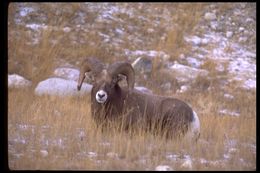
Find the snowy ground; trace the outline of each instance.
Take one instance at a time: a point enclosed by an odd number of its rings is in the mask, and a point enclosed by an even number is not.
[[[50,26],[44,23],[46,17],[43,12],[35,18],[26,19],[31,14],[36,13],[39,9],[35,5],[27,6],[22,3],[13,20],[18,24],[26,28],[32,35],[31,39],[27,44],[34,45],[38,44],[43,30],[50,29],[63,31],[66,34],[72,34],[71,39],[71,43],[90,44],[96,44],[74,36],[73,33],[86,33],[91,31],[100,25],[105,26],[113,23],[114,27],[110,27],[97,31],[104,45],[116,51],[118,56],[122,55],[131,60],[134,66],[141,62],[140,66],[145,67],[149,74],[151,66],[148,61],[140,61],[141,58],[146,57],[152,59],[159,57],[165,64],[164,69],[179,75],[177,79],[182,85],[180,88],[180,93],[185,92],[190,89],[190,82],[199,75],[203,76],[207,76],[209,72],[201,67],[209,58],[217,64],[216,70],[220,72],[226,70],[228,76],[225,81],[226,85],[236,81],[241,81],[240,87],[246,90],[256,90],[256,52],[255,45],[248,45],[248,40],[256,34],[255,22],[255,16],[242,16],[247,7],[243,5],[237,9],[242,11],[234,10],[232,14],[221,15],[211,6],[211,13],[206,13],[201,20],[202,25],[197,26],[197,30],[202,27],[206,27],[205,32],[199,33],[186,34],[184,40],[192,45],[190,53],[181,55],[177,61],[170,61],[171,55],[163,51],[151,50],[148,43],[151,41],[153,34],[160,32],[161,28],[165,32],[175,25],[170,22],[163,22],[169,20],[171,12],[166,9],[161,13],[151,11],[151,7],[146,10],[152,17],[139,15],[139,10],[132,7],[121,5],[115,5],[108,3],[84,3],[84,10],[77,13],[72,25],[63,27],[54,26]],[[91,89],[91,85],[84,83],[80,94],[76,89],[77,81],[79,72],[77,68],[73,68],[57,67],[54,71],[52,76],[38,83],[35,89],[35,93],[39,95],[44,94],[58,95],[69,94],[74,95],[88,93]],[[189,155],[181,155],[174,153],[165,153],[166,159],[180,164],[185,169],[192,169],[194,163],[199,163],[203,165],[225,165],[233,156],[237,151],[237,144],[235,140],[229,139],[226,146],[226,151],[222,158],[218,160],[207,160],[203,158],[195,158]],[[19,158],[24,153],[15,151],[12,145],[17,144],[22,146],[28,144],[28,139],[22,134],[26,131],[35,132],[35,127],[28,124],[12,124],[8,127],[14,126],[18,133],[8,140],[9,150],[13,157]],[[61,136],[55,139],[50,139],[44,135],[44,131],[52,127],[47,125],[40,127],[42,134],[40,141],[42,148],[40,152],[43,157],[49,156],[47,149],[49,145],[56,146],[62,149],[66,149],[66,136]],[[8,74],[8,87],[30,87],[32,82],[16,74]],[[147,31],[149,37],[143,37],[141,33],[142,29],[140,26],[135,26],[121,19],[119,15],[126,15],[130,19],[137,19],[141,22],[151,24]],[[231,110],[223,109],[218,111],[223,116],[227,115],[235,117],[239,117],[241,113]],[[93,151],[85,151],[80,153],[77,153],[79,157],[93,158],[97,158],[98,154]],[[159,165],[153,170],[173,170],[175,169],[167,165]],[[84,23],[88,18],[86,11],[90,13],[96,13],[92,23]],[[85,136],[84,130],[78,128],[78,134],[75,134],[79,139]],[[250,148],[256,153],[256,145],[240,144]],[[127,42],[131,42],[131,49],[120,47]],[[117,153],[110,153],[106,156],[116,159],[118,158]],[[153,92],[142,86],[135,87],[146,92]],[[223,96],[231,100],[236,98],[228,93]],[[165,39],[163,34],[158,34],[159,39],[155,39],[154,43],[160,39]],[[242,158],[239,159],[241,164],[249,164]],[[139,162],[146,163],[146,157]],[[237,17],[241,17],[243,21],[237,21]],[[143,9],[144,4],[140,4],[139,8]],[[37,152],[33,147],[31,153]],[[60,40],[52,40],[53,44]],[[109,143],[99,145],[110,145]],[[102,163],[102,160],[95,161]]]
[[[205,13],[193,34],[186,33],[184,39],[187,43],[191,43],[192,47],[191,52],[187,54],[183,54],[179,57],[179,61],[172,62],[168,60],[172,56],[163,51],[150,50],[146,43],[158,41],[154,36],[154,41],[149,37],[145,37],[140,34],[144,31],[139,25],[134,26],[130,20],[128,23],[120,18],[120,15],[125,15],[130,19],[137,17],[140,23],[152,23],[151,27],[145,32],[152,35],[156,33],[159,39],[165,39],[163,34],[157,34],[160,29],[164,28],[165,32],[175,25],[170,22],[163,22],[169,20],[171,12],[166,9],[161,14],[156,11],[148,17],[140,14],[139,10],[127,5],[116,5],[108,3],[97,4],[91,3],[87,3],[82,6],[82,10],[75,14],[74,25],[62,27],[54,26],[47,26],[44,12],[36,18],[30,18],[30,15],[39,10],[36,6],[31,6],[21,5],[16,15],[15,20],[18,25],[25,26],[32,35],[32,39],[29,44],[33,43],[37,44],[40,37],[40,33],[48,28],[54,31],[60,30],[71,35],[72,43],[77,39],[80,44],[86,44],[87,40],[83,40],[75,36],[75,32],[79,32],[83,34],[91,31],[95,25],[102,26],[109,26],[103,30],[97,31],[104,44],[116,52],[116,54],[127,57],[133,62],[141,57],[147,57],[151,59],[159,57],[166,63],[165,68],[170,67],[174,64],[178,71],[182,71],[185,69],[192,67],[191,74],[196,69],[200,70],[202,64],[208,59],[212,59],[217,63],[216,70],[221,71],[227,70],[229,76],[226,82],[231,83],[234,81],[241,81],[241,87],[248,89],[256,89],[256,54],[255,45],[246,44],[255,34],[255,16],[248,15],[247,8],[243,4],[237,7],[230,16],[229,13],[220,14],[218,10],[214,9],[214,5],[209,6],[214,10]],[[86,15],[83,11],[88,12],[92,15],[92,12],[97,12],[94,17],[94,24],[87,23],[83,22],[88,19]],[[131,49],[122,47],[126,42],[131,42]],[[203,33],[195,32],[201,28],[205,28]],[[24,23],[27,18],[31,19],[29,23]],[[186,64],[182,64],[182,60],[186,60]],[[147,8],[147,12],[150,12],[151,8]],[[144,8],[142,3],[139,8]],[[191,80],[189,75],[186,80]],[[226,62],[228,65],[226,70],[225,67]],[[241,18],[241,21],[237,21],[239,17]],[[75,80],[75,75],[71,77]],[[197,77],[194,74],[193,78]]]

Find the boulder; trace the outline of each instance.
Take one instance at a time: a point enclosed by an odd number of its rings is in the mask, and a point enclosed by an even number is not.
[[[205,12],[204,19],[209,20],[211,21],[216,19],[216,14],[214,13],[207,12],[206,14]]]
[[[12,87],[10,88],[15,87],[13,88],[27,87],[31,86],[31,81],[28,80],[21,76],[16,74],[11,74],[13,75],[8,75],[8,87]]]
[[[155,170],[156,171],[173,171],[173,168],[169,167],[171,166],[165,165],[160,165],[156,167]]]
[[[141,86],[137,86],[134,88],[144,93],[151,94],[153,93],[151,90],[145,87]]]
[[[34,91],[36,95],[46,95],[65,96],[72,96],[85,95],[90,93],[93,86],[86,83],[83,83],[80,91],[77,90],[77,82],[72,80],[68,80],[54,77],[55,78],[49,78],[43,81],[39,82]]]
[[[208,71],[207,70],[199,69],[195,68],[180,64],[176,63],[174,65],[170,66],[169,71],[171,73],[177,77],[175,78],[179,81],[177,82],[183,82],[183,83],[187,82],[191,82],[194,79],[199,76],[206,76],[208,75]]]
[[[65,79],[77,81],[79,77],[79,73],[80,73],[78,69],[65,67],[60,67],[56,69],[55,68],[54,74],[55,76],[60,77]]]

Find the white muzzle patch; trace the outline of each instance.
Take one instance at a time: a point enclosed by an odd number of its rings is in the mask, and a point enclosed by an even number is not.
[[[103,90],[99,90],[96,94],[96,101],[99,103],[104,103],[107,99],[107,93]]]

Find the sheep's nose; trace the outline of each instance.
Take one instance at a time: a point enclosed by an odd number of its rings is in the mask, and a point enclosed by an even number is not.
[[[98,95],[101,99],[102,98],[106,95],[104,94],[102,94],[98,93]]]

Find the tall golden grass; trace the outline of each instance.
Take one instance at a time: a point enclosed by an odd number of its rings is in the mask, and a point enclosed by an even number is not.
[[[87,40],[95,41],[95,45],[83,44],[74,44],[70,42],[69,36],[60,31],[56,31],[48,28],[42,32],[38,45],[30,45],[25,43],[30,39],[30,31],[18,26],[11,22],[8,31],[8,73],[19,73],[34,82],[32,87],[21,89],[8,88],[8,156],[9,168],[13,170],[67,170],[154,170],[157,165],[169,165],[175,170],[186,170],[191,168],[182,165],[184,156],[189,154],[192,159],[192,170],[256,170],[256,154],[251,145],[256,146],[256,92],[237,89],[236,84],[226,86],[224,92],[221,88],[218,79],[214,82],[198,77],[195,82],[200,86],[211,85],[213,91],[197,90],[195,84],[193,89],[181,94],[171,95],[187,102],[192,106],[199,116],[201,124],[201,135],[198,143],[192,144],[186,141],[167,140],[163,137],[139,130],[128,133],[123,131],[119,131],[117,127],[112,125],[109,130],[103,131],[97,126],[91,117],[90,104],[90,96],[83,97],[73,97],[37,96],[33,93],[34,88],[38,82],[50,76],[58,65],[60,58],[74,65],[85,56],[96,56],[106,62],[111,62],[124,57],[115,57],[113,52],[105,47],[95,31],[89,33],[85,35],[80,34],[76,35]],[[183,34],[191,31],[198,21],[206,4],[182,4],[168,5],[158,4],[158,8],[166,8],[177,9],[174,14],[173,19],[178,19],[180,28],[185,30],[175,29],[169,30],[166,35],[168,39],[164,42],[155,42],[149,46],[152,49],[167,51],[174,59],[179,54],[189,50],[189,46],[183,44]],[[235,140],[237,144],[231,158],[227,161],[222,163],[224,155],[228,152],[227,141]],[[235,117],[220,114],[219,109],[227,109],[239,112],[241,116]],[[67,20],[72,17],[64,11],[61,15],[60,26],[66,26]],[[214,62],[208,61],[203,65],[203,69],[211,69],[215,66]],[[9,18],[13,17],[16,6],[12,3],[9,7]],[[72,7],[63,4],[65,8],[75,10],[81,7],[76,4]],[[235,97],[231,100],[224,97],[226,91]],[[168,159],[170,154],[177,154],[178,160]],[[211,71],[210,76],[212,78],[219,74],[215,71]],[[160,82],[162,76],[153,76],[154,80]],[[150,26],[146,24],[141,32],[145,33]],[[43,8],[48,11],[50,5],[42,4]],[[208,160],[207,164],[199,162],[201,158]],[[163,93],[151,85],[155,93]],[[128,41],[122,47],[133,46]],[[59,41],[55,44],[51,44],[51,39]],[[146,12],[140,10],[141,15]],[[135,24],[140,25],[137,19]],[[129,16],[121,16],[127,19]]]
[[[194,160],[192,169],[197,170],[248,170],[255,169],[256,154],[246,144],[256,144],[256,128],[254,92],[236,94],[237,101],[223,103],[223,98],[218,94],[194,94],[190,102],[193,106],[198,114],[201,122],[201,137],[197,144],[191,144],[186,141],[181,141],[167,140],[159,136],[155,136],[148,132],[140,131],[136,131],[131,134],[120,130],[115,125],[106,131],[101,131],[91,118],[89,97],[83,98],[78,98],[68,97],[63,99],[52,96],[44,96],[40,97],[33,95],[31,89],[9,89],[8,112],[8,136],[10,141],[20,136],[24,137],[28,143],[22,144],[10,142],[9,147],[16,152],[9,152],[9,165],[10,169],[55,169],[114,170],[153,170],[158,165],[163,164],[167,164],[178,170],[184,170],[188,168],[181,167],[181,161],[172,161],[166,158],[167,153],[177,154],[181,157],[186,154],[190,155]],[[226,143],[230,140],[236,140],[238,144],[235,147],[237,151],[231,160],[223,165],[204,165],[199,162],[199,158],[203,158],[209,160],[221,160],[226,152]],[[218,113],[218,107],[225,106],[228,108],[240,107],[240,117],[222,116]],[[18,125],[25,125],[34,126],[34,134],[30,128],[24,130],[18,128]],[[62,147],[51,142],[62,138]],[[24,153],[20,158],[15,158],[15,153]],[[46,150],[49,155],[43,156],[40,150]],[[239,160],[242,157],[248,164],[241,164]],[[91,156],[88,152],[95,152],[98,156]],[[189,96],[183,96],[182,100],[188,100]],[[49,141],[49,145],[43,145],[44,141]],[[44,130],[45,125],[49,127]],[[81,133],[85,134],[80,136]]]

